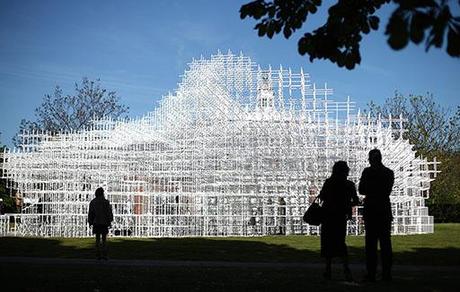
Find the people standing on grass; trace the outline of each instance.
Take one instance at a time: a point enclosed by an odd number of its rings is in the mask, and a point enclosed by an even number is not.
[[[355,184],[347,179],[349,172],[349,167],[345,161],[339,161],[334,164],[331,177],[326,180],[319,194],[319,199],[322,200],[323,217],[321,229],[321,256],[326,259],[326,268],[323,276],[327,279],[331,279],[331,268],[332,258],[337,257],[341,257],[343,261],[343,266],[345,277],[347,281],[352,281],[352,276],[348,262],[348,253],[345,239],[347,232],[347,220],[351,219],[351,208],[359,203],[359,199],[356,192]]]
[[[112,208],[109,201],[104,197],[104,190],[101,186],[100,188],[96,189],[95,198],[90,202],[88,216],[88,221],[89,225],[93,227],[93,233],[96,237],[96,256],[98,260],[103,259],[107,260],[107,249],[106,240],[108,232],[109,227],[113,221],[113,217]]]
[[[374,149],[369,152],[369,159],[370,167],[365,168],[362,174],[359,185],[359,193],[365,196],[364,203],[363,217],[365,226],[365,244],[366,264],[367,274],[365,280],[375,282],[377,261],[377,243],[380,242],[382,269],[382,279],[386,281],[391,281],[392,254],[391,235],[392,214],[390,200],[390,196],[394,182],[394,175],[393,171],[383,165],[381,152],[377,149]]]

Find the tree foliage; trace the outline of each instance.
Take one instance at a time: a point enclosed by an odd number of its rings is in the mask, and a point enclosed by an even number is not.
[[[3,152],[6,146],[4,145],[0,142],[0,198],[2,199],[2,203],[0,204],[3,204],[2,211],[4,213],[13,213],[17,212],[17,210],[16,205],[14,200],[10,195],[9,189],[7,188],[6,179],[3,179],[3,171],[1,167],[1,165],[3,162],[3,158],[1,155]]]
[[[377,105],[372,102],[369,105],[370,114],[380,114],[387,117],[391,114],[394,117],[402,116],[405,120],[404,126],[407,131],[404,136],[414,145],[419,155],[432,157],[444,153],[458,152],[460,149],[460,109],[458,106],[455,112],[448,108],[443,107],[436,102],[432,94],[420,95],[410,95],[407,97],[397,92],[392,98],[388,98],[382,105]]]
[[[434,216],[437,221],[460,221],[460,215],[460,106],[455,110],[443,107],[437,103],[431,94],[422,96],[414,95],[406,96],[396,93],[394,97],[387,99],[381,106],[374,103],[369,103],[369,110],[371,114],[375,114],[380,113],[386,117],[390,115],[399,117],[401,114],[406,120],[404,125],[407,130],[405,137],[413,144],[417,154],[431,159],[435,158],[442,163],[437,167],[441,171],[437,176],[432,185],[431,193],[428,203],[430,207],[430,211]]]
[[[390,17],[385,30],[388,43],[392,49],[397,50],[403,49],[410,41],[418,45],[424,41],[427,52],[431,47],[442,48],[447,34],[447,43],[446,52],[453,57],[460,57],[460,16],[453,16],[448,1],[444,0],[338,0],[335,4],[329,7],[326,23],[310,32],[306,32],[298,41],[298,52],[302,55],[308,54],[311,62],[315,59],[327,59],[341,67],[352,69],[361,62],[360,44],[364,35],[368,34],[372,31],[378,30],[380,23],[380,19],[376,14],[384,4],[394,3],[396,7]],[[315,14],[322,6],[322,0],[255,0],[240,7],[240,18],[251,17],[258,21],[255,27],[260,37],[266,36],[270,38],[282,32],[287,39],[307,21],[309,15]]]
[[[121,117],[128,112],[128,107],[120,104],[120,100],[115,91],[108,91],[101,87],[99,79],[93,81],[87,78],[83,78],[80,84],[75,83],[75,94],[66,96],[58,85],[52,94],[46,94],[41,105],[35,109],[35,120],[32,121],[23,119],[20,125],[20,132],[26,130],[37,130],[48,131],[52,133],[63,131],[78,131],[90,126],[93,120],[108,116],[115,118]],[[18,134],[13,140],[15,145],[19,143]]]

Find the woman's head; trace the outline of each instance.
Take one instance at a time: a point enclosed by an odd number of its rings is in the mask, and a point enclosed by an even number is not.
[[[100,188],[96,189],[95,194],[96,198],[100,197],[104,197],[104,189],[102,187],[98,187]]]
[[[344,161],[338,161],[334,164],[333,168],[332,173],[333,176],[342,177],[347,177],[349,173],[349,169],[350,170],[346,162]]]

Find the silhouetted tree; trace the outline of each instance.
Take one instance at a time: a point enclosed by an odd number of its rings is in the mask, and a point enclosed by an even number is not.
[[[460,17],[452,15],[449,1],[443,0],[376,0],[372,1],[364,0],[340,0],[335,4],[329,7],[326,23],[310,32],[305,33],[298,41],[298,52],[302,55],[308,54],[311,62],[315,59],[327,59],[341,67],[352,69],[361,62],[360,46],[363,36],[373,30],[377,30],[381,19],[375,14],[385,4],[393,3],[396,7],[390,17],[386,27],[385,33],[388,37],[388,43],[392,49],[397,50],[403,49],[410,41],[418,45],[425,40],[425,45],[427,52],[431,46],[442,48],[447,33],[447,53],[453,57],[460,57]],[[241,18],[251,17],[259,21],[255,27],[259,36],[266,36],[270,38],[282,31],[285,38],[288,38],[306,22],[309,15],[316,13],[322,4],[322,0],[256,0],[241,6],[240,13]]]
[[[41,130],[53,132],[64,131],[77,131],[83,129],[91,124],[93,119],[99,119],[105,116],[110,116],[114,118],[118,118],[127,113],[129,108],[120,104],[120,100],[115,91],[108,91],[101,87],[99,79],[93,81],[87,78],[83,78],[80,84],[75,83],[75,94],[71,95],[64,95],[62,90],[58,85],[55,89],[53,94],[46,94],[41,105],[35,109],[35,120],[31,121],[23,119],[20,125],[20,132],[24,130]],[[12,140],[16,146],[19,142],[18,133]]]

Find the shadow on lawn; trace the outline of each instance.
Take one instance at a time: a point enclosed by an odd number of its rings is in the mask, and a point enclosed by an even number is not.
[[[230,239],[194,238],[162,238],[140,239],[108,238],[109,257],[116,259],[143,259],[166,260],[190,260],[213,261],[259,261],[263,262],[292,261],[302,261],[308,259],[319,259],[319,244],[312,250],[299,250],[284,244],[273,244],[260,241]],[[11,237],[0,239],[0,248],[4,256],[60,257],[65,258],[94,258],[94,239],[90,238],[70,240],[64,240],[57,238],[20,238]]]
[[[114,259],[141,259],[164,260],[221,261],[250,262],[299,262],[322,263],[319,252],[319,241],[306,241],[305,248],[299,249],[283,244],[253,240],[197,238],[126,239],[122,238],[110,238],[108,242],[109,256]],[[52,238],[1,238],[0,247],[3,256],[59,257],[64,258],[94,258],[94,239],[87,238],[83,239],[75,239],[75,242]],[[446,247],[444,248],[415,248],[411,251],[394,251],[394,263],[402,265],[408,264],[415,265],[457,265],[460,257],[460,248]],[[364,263],[364,249],[360,247],[349,247],[350,261],[356,263]]]
[[[341,271],[334,272],[334,281],[323,281],[321,275],[322,267],[309,269],[292,268],[252,268],[240,267],[230,268],[208,267],[134,267],[103,265],[50,265],[9,263],[7,267],[0,262],[1,273],[8,281],[4,283],[6,290],[24,291],[118,291],[185,290],[189,291],[218,290],[239,290],[327,291],[412,291],[456,291],[450,287],[457,287],[458,270],[444,272],[431,269],[427,272],[413,271],[395,271],[393,282],[389,285],[381,282],[373,283],[344,283]],[[319,253],[319,239],[305,238],[305,249],[298,249],[283,243],[282,237],[239,239],[231,238],[183,238],[137,239],[109,238],[109,256],[114,259],[144,259],[167,260],[261,262],[297,262],[322,263]],[[1,256],[20,256],[78,258],[94,258],[93,239],[25,238],[0,238],[0,246]],[[417,265],[457,265],[460,254],[460,248],[420,248],[410,252],[395,252],[395,263]],[[351,261],[355,263],[364,263],[364,251],[362,247],[349,247]],[[353,275],[359,280],[365,271],[357,271]]]

